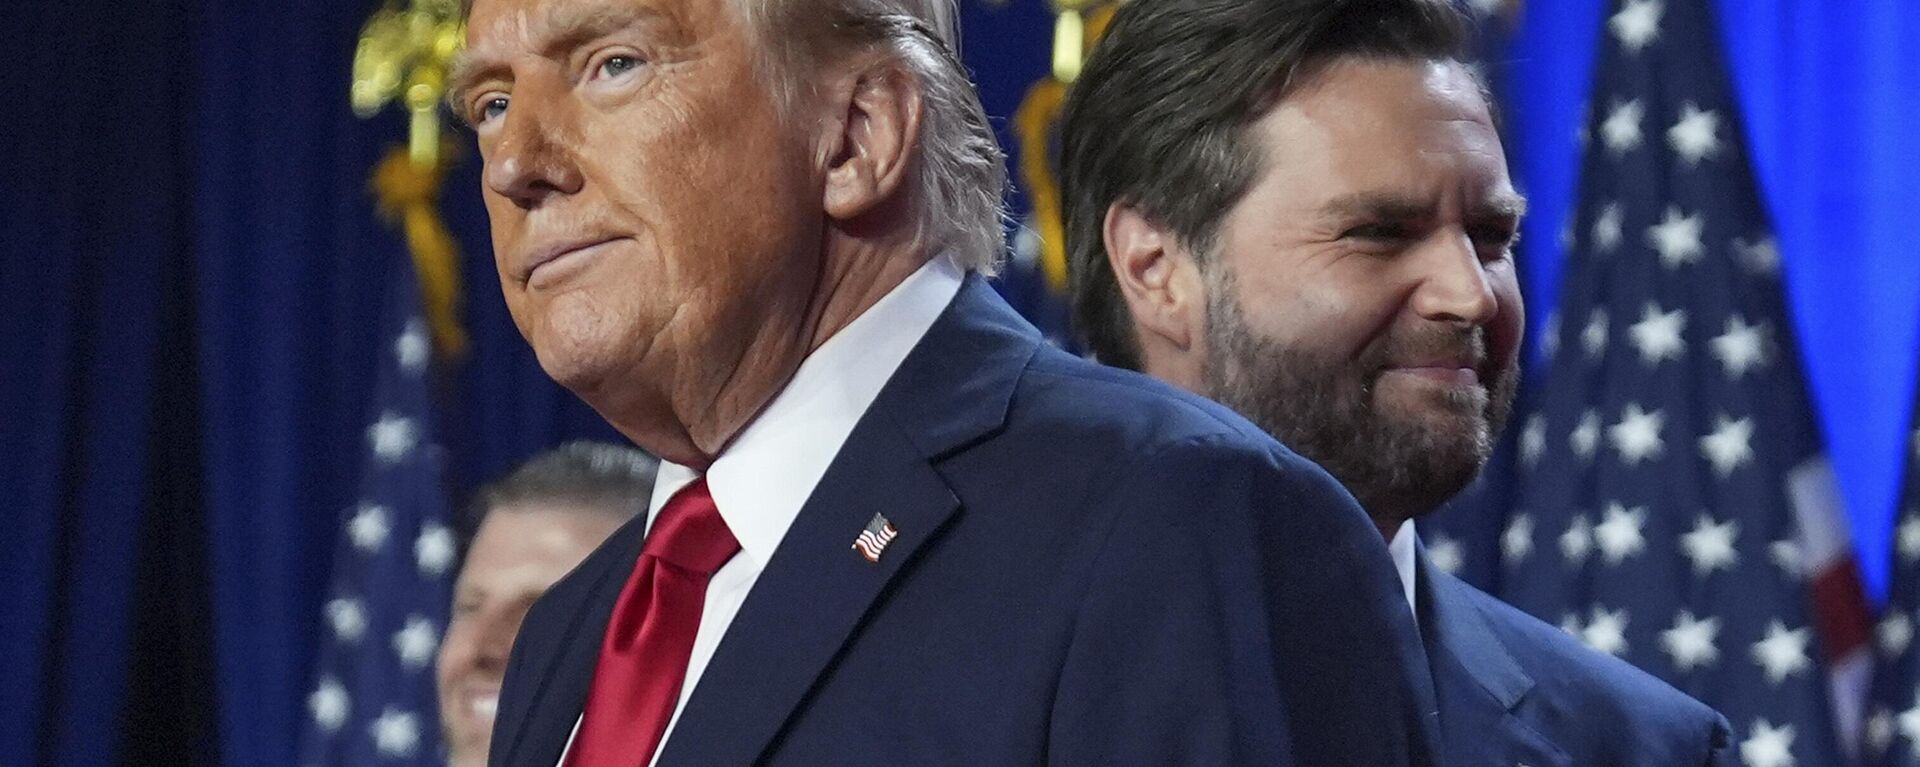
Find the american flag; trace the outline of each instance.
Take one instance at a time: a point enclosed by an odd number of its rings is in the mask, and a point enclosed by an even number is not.
[[[1920,767],[1920,655],[1914,641],[1916,617],[1920,617],[1920,401],[1916,401],[1905,469],[1905,483],[1894,538],[1892,579],[1888,607],[1876,628],[1875,644],[1879,665],[1874,684],[1871,713],[1866,723],[1869,763],[1886,767]]]
[[[434,681],[435,653],[447,622],[456,552],[442,481],[440,449],[432,443],[428,373],[432,343],[418,308],[418,293],[410,266],[388,288],[374,400],[364,433],[362,466],[356,502],[342,512],[329,597],[321,616],[322,644],[315,682],[307,700],[308,718],[301,744],[302,766],[443,764]]]
[[[852,547],[870,562],[877,563],[884,550],[898,534],[897,529],[882,515],[876,514],[856,539]]]
[[[1565,238],[1569,254],[1560,306],[1544,330],[1547,361],[1525,408],[1515,419],[1517,449],[1509,486],[1488,495],[1506,504],[1498,546],[1498,595],[1606,652],[1634,663],[1723,712],[1734,727],[1737,758],[1750,767],[1846,764],[1869,672],[1868,619],[1842,511],[1805,387],[1780,278],[1780,261],[1742,142],[1742,128],[1707,0],[1615,0],[1605,21],[1600,61],[1583,133],[1584,158],[1577,207]]]

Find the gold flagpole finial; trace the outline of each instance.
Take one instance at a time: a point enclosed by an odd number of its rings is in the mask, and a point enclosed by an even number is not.
[[[1117,4],[1114,0],[1051,0],[1056,16],[1051,75],[1035,83],[1017,109],[1012,122],[1020,148],[1020,176],[1026,185],[1039,249],[1039,264],[1050,288],[1064,294],[1068,288],[1061,198],[1051,167],[1052,140],[1069,85],[1077,79],[1088,53],[1102,34]]]
[[[382,212],[402,226],[420,283],[424,311],[441,355],[455,358],[465,350],[466,338],[456,316],[460,290],[457,249],[436,208],[440,186],[454,159],[443,138],[441,105],[445,96],[448,65],[464,42],[465,31],[455,0],[412,0],[405,9],[393,0],[376,12],[363,27],[354,59],[351,105],[360,118],[372,117],[390,103],[398,102],[410,115],[407,148],[397,149],[375,170],[372,182]]]

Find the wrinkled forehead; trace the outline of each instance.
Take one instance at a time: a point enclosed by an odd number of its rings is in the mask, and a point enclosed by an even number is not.
[[[715,19],[729,16],[734,0],[478,0],[467,20],[467,57],[484,59],[497,58],[513,52],[538,51],[560,42],[612,32],[644,21],[667,22],[683,27],[699,16]]]

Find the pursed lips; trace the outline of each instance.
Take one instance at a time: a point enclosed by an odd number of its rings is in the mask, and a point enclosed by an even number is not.
[[[547,265],[573,254],[593,248],[620,239],[615,236],[576,237],[558,240],[531,250],[531,255],[524,259],[517,279],[523,285],[530,281],[536,271]]]

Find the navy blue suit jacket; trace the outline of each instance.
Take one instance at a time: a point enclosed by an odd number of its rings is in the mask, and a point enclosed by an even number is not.
[[[977,276],[972,276],[866,412],[796,519],[725,634],[661,753],[660,765],[1353,765],[1429,765],[1438,742],[1430,676],[1381,536],[1333,479],[1225,409],[1137,375],[1095,365],[1052,348]],[[641,520],[622,529],[531,608],[511,654],[492,744],[492,765],[553,766],[584,703],[607,618],[643,543]],[[900,531],[875,565],[849,546],[877,512]]]
[[[1447,767],[1692,767],[1733,764],[1731,736],[1726,720],[1710,708],[1618,658],[1592,650],[1560,630],[1498,600],[1435,567],[1422,550],[1418,560],[1417,602],[1437,691]]]

